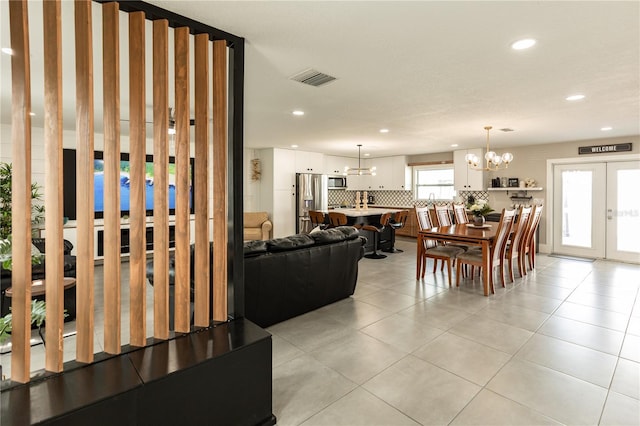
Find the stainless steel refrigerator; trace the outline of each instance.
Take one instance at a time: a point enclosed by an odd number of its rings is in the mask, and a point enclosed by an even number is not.
[[[308,233],[312,228],[309,216],[309,210],[321,210],[326,211],[328,204],[328,179],[327,175],[315,174],[304,174],[298,173],[296,176],[296,233]]]

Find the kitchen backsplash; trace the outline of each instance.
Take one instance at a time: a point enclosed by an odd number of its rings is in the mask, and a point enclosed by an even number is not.
[[[414,201],[412,191],[399,191],[368,191],[368,195],[374,196],[375,200],[375,205],[390,207],[412,207],[415,205],[421,206],[435,204],[446,204],[451,201],[442,201],[438,200],[434,203],[426,200]],[[328,190],[328,203],[330,206],[343,205],[353,205],[355,202],[356,191],[344,190]],[[459,191],[459,199],[465,203],[470,195],[477,199],[481,199],[488,200],[488,191]]]

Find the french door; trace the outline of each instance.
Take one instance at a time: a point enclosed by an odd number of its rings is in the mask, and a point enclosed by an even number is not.
[[[568,164],[559,164],[554,166],[554,210],[553,251],[560,254],[634,262],[640,262],[640,214],[640,197],[635,196],[640,178],[640,163],[636,161],[620,162]]]

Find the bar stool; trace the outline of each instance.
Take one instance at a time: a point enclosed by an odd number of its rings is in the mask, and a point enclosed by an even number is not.
[[[347,225],[347,216],[343,213],[330,211],[328,215],[329,217],[329,227],[334,227]]]
[[[388,256],[381,254],[377,252],[378,247],[381,233],[384,231],[386,224],[388,224],[391,214],[389,213],[385,213],[380,217],[380,222],[377,226],[373,224],[369,224],[363,225],[361,229],[366,230],[373,232],[374,240],[374,252],[363,256],[370,259],[382,259]]]
[[[408,218],[409,212],[408,210],[403,210],[395,213],[394,218],[389,220],[388,225],[391,229],[391,247],[388,249],[384,249],[383,251],[391,253],[399,253],[403,252],[403,250],[395,248],[395,235],[396,231],[404,227],[406,223]]]
[[[320,229],[324,229],[328,226],[325,223],[325,216],[322,212],[313,210],[309,210],[309,217],[311,222],[312,228],[312,229],[316,227],[320,227]]]

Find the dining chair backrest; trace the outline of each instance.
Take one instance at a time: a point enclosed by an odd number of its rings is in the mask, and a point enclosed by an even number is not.
[[[449,206],[445,205],[436,205],[435,207],[436,217],[438,221],[438,226],[448,226],[452,225],[452,222],[450,213]]]
[[[468,215],[467,214],[466,210],[466,206],[463,204],[452,203],[456,224],[464,224],[469,223]]]
[[[347,217],[344,213],[336,212],[332,212],[329,212],[329,223],[333,226],[340,226],[347,225]]]
[[[432,224],[430,215],[428,207],[417,207],[416,205],[415,209],[419,230],[427,230],[433,228],[433,224]]]
[[[322,212],[313,210],[309,210],[309,215],[311,223],[313,227],[320,226],[324,224],[325,218],[324,214]]]
[[[518,209],[517,216],[514,223],[512,227],[510,247],[511,252],[514,253],[520,249],[520,244],[524,236],[526,235],[529,222],[531,215],[532,208],[523,206]]]
[[[526,232],[520,242],[520,246],[519,250],[526,251],[526,247],[527,247],[532,243],[535,233],[540,221],[543,208],[543,205],[534,205],[530,216],[529,223],[527,227]]]
[[[512,210],[503,209],[496,233],[492,253],[493,260],[499,260],[504,258],[506,248],[506,244],[511,231],[516,211]]]
[[[415,206],[415,211],[417,219],[418,227],[420,231],[432,229],[433,225],[428,207],[419,207]],[[425,248],[429,248],[435,246],[436,242],[433,240],[424,240],[424,244]]]

